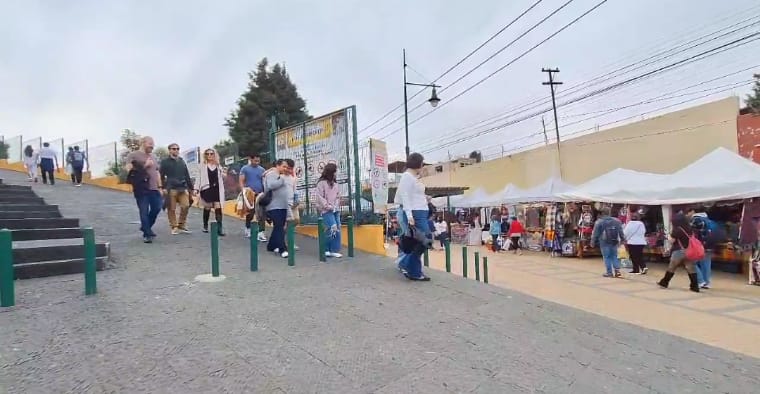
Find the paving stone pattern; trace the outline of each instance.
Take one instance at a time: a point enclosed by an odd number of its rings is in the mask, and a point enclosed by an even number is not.
[[[326,264],[317,262],[314,241],[299,237],[301,252],[294,268],[286,267],[286,260],[262,251],[260,273],[249,273],[247,242],[239,237],[240,222],[228,225],[229,236],[222,240],[222,273],[228,278],[220,283],[193,283],[194,276],[209,272],[207,235],[198,232],[185,236],[169,236],[164,215],[156,226],[159,237],[153,245],[142,244],[136,227],[136,210],[131,195],[92,187],[74,188],[61,181],[54,187],[40,185],[35,188],[50,203],[59,204],[64,215],[94,226],[99,240],[111,241],[115,267],[98,275],[99,295],[83,297],[83,278],[78,275],[17,281],[17,307],[0,311],[0,391],[11,393],[430,393],[756,393],[760,387],[760,360],[626,324],[439,272],[430,272],[432,283],[412,283],[401,278],[388,258],[364,255]],[[6,183],[23,182],[21,174],[0,172]],[[192,224],[200,223],[200,213],[192,212]]]

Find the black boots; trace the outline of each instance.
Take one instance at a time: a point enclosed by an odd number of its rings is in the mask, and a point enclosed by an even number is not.
[[[219,236],[225,236],[226,234],[223,229],[222,222],[223,214],[222,209],[218,208],[216,209],[215,210],[215,218],[217,223],[218,233]]]
[[[697,275],[696,273],[689,273],[688,276],[689,276],[690,284],[690,290],[694,292],[700,292],[700,289],[698,284]]]
[[[673,278],[674,274],[673,272],[667,271],[666,272],[664,276],[658,283],[659,286],[663,288],[668,288],[670,280]]]

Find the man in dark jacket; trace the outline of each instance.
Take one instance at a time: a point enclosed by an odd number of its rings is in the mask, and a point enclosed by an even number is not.
[[[600,216],[595,223],[592,234],[591,247],[599,245],[605,263],[606,269],[605,277],[622,277],[620,270],[620,264],[617,251],[619,245],[625,242],[622,224],[619,220],[610,216],[611,210],[605,207],[601,211]]]
[[[190,191],[193,190],[193,181],[190,176],[188,168],[182,157],[179,156],[179,145],[175,143],[168,145],[169,156],[161,161],[159,168],[167,212],[172,234],[175,235],[182,233],[191,233],[186,224],[190,203]],[[176,206],[179,206],[180,210],[179,220],[176,219]]]

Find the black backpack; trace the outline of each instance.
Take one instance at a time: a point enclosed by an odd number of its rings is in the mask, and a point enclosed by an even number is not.
[[[603,240],[608,244],[614,245],[618,244],[620,239],[620,235],[618,230],[618,226],[612,221],[610,220],[606,225],[603,232]]]

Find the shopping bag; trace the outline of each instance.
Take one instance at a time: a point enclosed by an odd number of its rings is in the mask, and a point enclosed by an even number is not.
[[[629,259],[630,257],[626,247],[624,246],[626,245],[620,245],[618,248],[618,258],[622,260],[623,259]]]

